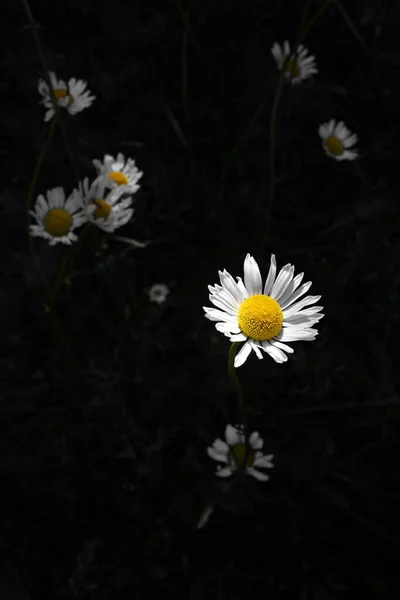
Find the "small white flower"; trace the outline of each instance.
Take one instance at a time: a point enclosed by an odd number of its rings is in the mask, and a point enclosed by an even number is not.
[[[50,78],[58,104],[61,108],[66,108],[70,115],[74,115],[79,112],[90,106],[95,98],[95,96],[91,96],[89,90],[85,90],[87,83],[82,80],[78,80],[74,78],[69,79],[68,84],[63,80],[57,78],[54,72],[49,72]],[[55,111],[52,94],[46,81],[39,78],[38,85],[38,90],[42,97],[41,103],[47,110],[44,117],[45,122],[49,121],[53,116]]]
[[[48,240],[50,245],[61,243],[68,245],[77,240],[77,236],[72,231],[87,221],[86,217],[83,211],[82,200],[81,195],[75,189],[66,201],[63,187],[57,187],[46,192],[47,199],[42,195],[38,196],[34,210],[29,213],[36,219],[37,225],[30,225],[30,234],[33,236],[39,236]]]
[[[295,56],[291,51],[289,42],[285,40],[282,47],[276,42],[272,47],[271,52],[275,59],[278,69],[282,71],[283,69],[286,78],[290,80],[293,85],[301,82],[306,79],[311,78],[313,75],[318,73],[316,66],[315,57],[311,55],[307,56],[308,50],[300,43]]]
[[[319,126],[318,133],[322,140],[322,146],[326,153],[337,161],[348,160],[355,160],[359,155],[357,149],[349,150],[358,142],[358,136],[350,131],[344,124],[343,121],[337,122],[333,118],[330,121]]]
[[[99,176],[89,186],[89,181],[87,177],[79,185],[79,190],[83,200],[84,206],[84,210],[88,220],[104,231],[111,233],[128,222],[132,216],[134,211],[129,207],[132,203],[132,197],[121,198],[128,190],[123,186],[117,187],[110,190],[107,187],[108,180],[107,176]]]
[[[149,298],[151,302],[155,302],[159,304],[164,303],[167,299],[170,292],[169,287],[161,283],[157,283],[152,285],[148,292]]]
[[[244,431],[242,426],[234,426],[227,424],[225,431],[225,441],[218,438],[214,442],[212,446],[207,448],[207,452],[210,457],[216,461],[224,463],[224,467],[217,465],[216,475],[220,477],[229,477],[235,471],[243,465],[247,474],[251,475],[261,481],[267,481],[270,476],[257,469],[269,468],[273,468],[273,454],[265,455],[260,451],[263,446],[263,441],[258,432],[254,432],[250,435],[248,441],[249,451],[246,457],[246,448]]]
[[[219,273],[221,285],[208,286],[210,293],[209,299],[217,308],[203,307],[206,317],[212,321],[216,321],[216,328],[233,342],[245,342],[236,356],[234,366],[239,367],[245,362],[252,350],[260,360],[263,356],[261,350],[267,353],[279,364],[288,361],[287,353],[293,353],[293,348],[282,342],[291,342],[299,340],[314,340],[319,331],[311,327],[325,315],[319,313],[323,306],[315,306],[311,308],[303,308],[318,301],[321,296],[308,296],[297,302],[300,297],[310,289],[311,281],[299,286],[305,273],[301,273],[294,278],[294,267],[290,264],[285,265],[276,277],[276,264],[275,255],[271,255],[269,272],[263,289],[260,271],[254,258],[247,253],[244,263],[244,284],[241,278],[237,276],[237,281],[225,270]]]
[[[131,193],[135,193],[140,187],[137,183],[144,173],[139,171],[133,159],[129,158],[125,159],[123,154],[119,153],[116,158],[110,155],[105,155],[103,161],[103,162],[97,159],[92,160],[97,171],[98,175],[104,175],[108,177],[107,183],[107,187],[128,186]]]

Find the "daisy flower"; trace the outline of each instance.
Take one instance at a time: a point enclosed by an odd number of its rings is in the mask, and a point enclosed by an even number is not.
[[[143,174],[136,166],[135,161],[130,158],[125,159],[123,154],[119,153],[116,158],[110,155],[105,155],[103,161],[96,159],[92,160],[98,174],[108,176],[107,185],[109,188],[123,185],[129,186],[131,193],[135,193],[140,187],[137,183]]]
[[[267,481],[270,476],[257,469],[269,468],[273,468],[273,454],[265,455],[260,451],[263,446],[263,441],[258,432],[253,432],[249,437],[248,446],[250,448],[246,457],[246,448],[244,430],[242,426],[233,426],[228,424],[225,429],[225,441],[218,438],[214,442],[212,446],[207,448],[208,455],[213,459],[224,464],[225,466],[218,465],[216,475],[220,477],[228,477],[243,465],[246,473],[261,481]]]
[[[64,189],[61,187],[56,187],[46,192],[47,199],[42,195],[38,196],[34,210],[28,212],[36,219],[37,225],[30,225],[30,234],[33,236],[39,236],[48,240],[51,246],[60,243],[68,245],[77,240],[77,236],[72,231],[87,221],[86,217],[83,212],[82,199],[79,193],[75,189],[66,201]]]
[[[74,78],[69,79],[68,84],[63,80],[57,78],[54,72],[49,72],[50,79],[58,105],[63,108],[66,108],[70,115],[74,115],[79,112],[90,106],[95,98],[95,96],[91,96],[89,90],[85,90],[87,83],[82,80],[78,80]],[[53,116],[55,112],[52,93],[46,81],[39,78],[38,86],[38,90],[42,97],[41,103],[47,110],[44,117],[45,122],[49,121]]]
[[[123,186],[111,189],[107,189],[107,177],[102,176],[95,179],[90,186],[88,178],[79,184],[79,191],[83,199],[84,206],[84,210],[88,220],[106,232],[111,233],[128,222],[133,214],[133,209],[129,208],[132,203],[132,197],[121,198],[128,190]]]
[[[161,283],[157,283],[152,285],[148,292],[149,298],[151,302],[155,302],[159,304],[164,303],[167,299],[170,292],[169,287]]]
[[[274,57],[279,70],[283,70],[286,78],[290,80],[292,84],[297,84],[319,72],[316,67],[315,57],[311,55],[307,56],[308,50],[300,43],[295,54],[291,53],[289,42],[285,40],[282,47],[277,42],[273,45],[271,52]]]
[[[318,133],[322,140],[322,145],[326,153],[337,161],[348,160],[355,160],[358,156],[358,151],[354,149],[350,149],[358,142],[358,136],[347,129],[347,128],[342,121],[338,122],[332,119],[330,121],[319,126]]]
[[[319,331],[311,327],[325,315],[320,313],[322,306],[303,308],[318,301],[321,296],[307,296],[301,300],[297,301],[312,286],[310,281],[300,286],[304,273],[294,276],[294,267],[290,264],[285,265],[276,277],[276,264],[275,255],[271,255],[270,268],[264,287],[263,286],[259,268],[254,258],[247,253],[244,263],[244,284],[241,278],[237,276],[237,281],[225,270],[219,273],[221,285],[208,286],[210,293],[209,299],[217,308],[203,307],[206,318],[216,322],[216,329],[229,338],[231,342],[245,342],[236,356],[234,366],[239,367],[245,362],[252,350],[260,360],[263,356],[261,351],[267,352],[278,364],[288,361],[287,353],[293,353],[293,349],[285,343],[300,340],[314,340]]]

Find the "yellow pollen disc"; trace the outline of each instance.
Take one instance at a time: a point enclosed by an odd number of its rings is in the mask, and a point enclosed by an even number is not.
[[[244,463],[246,455],[246,447],[244,443],[239,443],[234,445],[231,449],[229,453],[229,459],[230,463],[234,462],[237,466],[241,466]],[[248,453],[246,460],[246,466],[251,467],[253,464],[255,459],[254,454]]]
[[[73,223],[72,217],[65,209],[51,209],[46,215],[44,219],[44,226],[46,230],[50,234],[55,237],[60,237],[68,234],[70,230]]]
[[[253,340],[259,341],[268,340],[274,337],[281,331],[283,322],[283,313],[278,302],[269,296],[260,294],[256,295],[250,297],[241,304],[238,314],[238,324],[243,333]]]
[[[58,89],[54,89],[54,93],[57,100],[67,97],[67,94],[69,97],[69,104],[72,104],[73,100],[73,96],[66,91],[68,90],[64,88],[60,88]]]
[[[114,181],[117,185],[126,185],[130,182],[129,181],[125,174],[121,172],[113,171],[109,173],[109,178]]]
[[[102,218],[107,221],[109,215],[111,211],[111,206],[103,199],[98,199],[96,200],[92,200],[92,203],[96,205],[96,208],[94,212],[94,217],[97,218]]]
[[[289,73],[293,77],[299,77],[301,72],[300,67],[297,61],[293,59],[289,59],[286,63],[284,68],[285,72]]]
[[[334,136],[330,136],[326,141],[326,145],[330,153],[335,155],[337,156],[342,154],[343,152],[343,145],[342,141],[338,138]]]

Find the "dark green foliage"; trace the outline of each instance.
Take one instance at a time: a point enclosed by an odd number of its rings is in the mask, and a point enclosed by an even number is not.
[[[145,2],[92,0],[61,2],[31,2],[49,65],[61,78],[83,78],[97,98],[91,108],[65,121],[81,178],[95,174],[90,160],[121,152],[133,157],[144,174],[135,200],[135,217],[117,234],[149,243],[138,249],[97,230],[90,231],[62,287],[52,314],[44,311],[42,283],[29,249],[25,226],[26,195],[46,131],[37,91],[40,64],[22,3],[10,3],[10,27],[2,32],[3,149],[1,202],[3,231],[1,451],[4,565],[0,572],[1,599],[147,599],[159,594],[192,600],[261,597],[271,599],[399,598],[400,588],[397,561],[400,537],[398,308],[400,273],[399,228],[399,77],[398,10],[393,2],[333,2],[303,42],[316,57],[319,76],[303,85],[284,88],[277,121],[275,200],[268,232],[265,227],[269,185],[269,115],[279,75],[269,49],[275,41],[295,40],[305,2],[251,0]],[[276,462],[269,482],[262,484],[248,477],[218,481],[205,448],[238,418],[235,391],[227,373],[229,343],[203,315],[202,305],[209,305],[207,285],[216,283],[218,268],[241,276],[245,253],[253,254],[266,277],[270,253],[275,252],[280,267],[289,261],[313,283],[310,294],[321,294],[325,314],[315,343],[294,342],[295,353],[284,366],[252,356],[237,373],[244,386],[250,429],[259,431]],[[338,163],[322,153],[318,125],[334,117],[359,134],[361,157],[358,162]],[[76,183],[58,132],[42,168],[35,195],[60,184],[70,191]],[[64,252],[37,238],[35,245],[43,272],[54,283]],[[167,304],[150,304],[145,290],[157,281],[172,287]],[[214,507],[202,529],[197,526],[206,506]],[[309,2],[310,17],[324,3]]]

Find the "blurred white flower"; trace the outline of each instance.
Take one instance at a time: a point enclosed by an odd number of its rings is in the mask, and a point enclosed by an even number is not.
[[[95,225],[106,232],[111,233],[128,222],[134,213],[133,209],[129,208],[132,203],[132,197],[122,198],[129,190],[122,186],[111,189],[107,188],[108,176],[99,176],[89,186],[89,181],[87,177],[79,185],[79,191],[83,199],[84,210],[88,220]]]
[[[67,84],[64,80],[58,79],[54,72],[49,72],[50,79],[52,84],[57,102],[60,107],[66,108],[70,115],[74,115],[79,112],[90,106],[95,98],[95,96],[91,96],[89,90],[85,90],[87,83],[82,80],[78,80],[74,78],[70,78]],[[55,112],[53,101],[53,97],[46,81],[39,78],[38,85],[38,90],[42,97],[41,103],[47,110],[44,117],[45,122],[49,121],[53,116]]]
[[[322,306],[303,308],[318,301],[321,296],[309,296],[296,302],[311,287],[311,281],[299,286],[305,273],[300,274],[293,278],[295,268],[290,264],[285,265],[276,277],[276,264],[275,255],[271,255],[269,272],[263,289],[260,271],[254,258],[247,253],[244,263],[244,284],[241,278],[237,276],[237,281],[225,270],[219,273],[221,285],[208,286],[210,293],[209,299],[217,308],[203,307],[206,318],[216,322],[216,328],[233,342],[245,342],[236,356],[234,366],[239,367],[245,362],[252,350],[260,360],[263,356],[261,350],[267,353],[279,364],[288,361],[286,353],[293,353],[293,349],[285,343],[300,340],[314,340],[319,331],[311,327],[325,315],[321,314]]]
[[[276,41],[272,47],[271,52],[275,59],[277,66],[280,71],[284,71],[285,77],[290,80],[293,85],[301,82],[306,79],[311,78],[313,75],[318,73],[316,66],[315,57],[311,55],[307,56],[308,51],[301,43],[298,47],[295,56],[291,50],[289,42],[286,40],[281,47]]]
[[[98,175],[102,175],[107,176],[107,187],[128,186],[131,193],[135,193],[140,187],[137,183],[144,173],[139,171],[133,159],[131,158],[125,158],[123,154],[119,153],[116,158],[110,155],[105,155],[103,161],[96,159],[92,160],[97,171]]]
[[[258,469],[273,468],[273,454],[265,455],[260,451],[263,446],[263,441],[258,432],[253,432],[249,437],[248,443],[249,449],[247,457],[244,431],[242,426],[234,426],[227,424],[225,431],[225,441],[218,438],[214,442],[212,446],[207,448],[208,455],[213,459],[224,464],[224,466],[218,465],[216,475],[220,477],[229,477],[235,471],[243,465],[247,474],[251,475],[261,481],[267,481],[269,476]]]
[[[77,240],[77,236],[72,231],[87,221],[86,217],[83,211],[82,200],[81,195],[76,190],[66,199],[63,187],[56,187],[46,192],[46,198],[42,195],[38,196],[35,206],[33,211],[29,211],[36,221],[37,225],[30,225],[30,234],[33,236],[39,236],[49,241],[50,246],[60,243],[68,245]]]
[[[343,121],[337,122],[332,118],[330,121],[319,126],[318,133],[322,140],[322,146],[326,153],[337,161],[348,160],[355,160],[359,155],[357,150],[351,148],[358,142],[358,136],[350,131],[344,124]]]
[[[164,303],[167,299],[170,291],[167,285],[160,283],[156,283],[151,286],[148,292],[149,298],[151,302],[155,302],[159,304]]]

